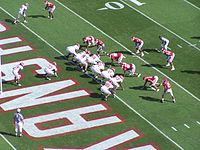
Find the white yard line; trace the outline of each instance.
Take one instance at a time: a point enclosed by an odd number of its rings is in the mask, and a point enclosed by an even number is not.
[[[122,3],[126,5],[140,14],[145,17],[159,26],[163,28],[177,37],[182,40],[186,43],[190,45],[194,45],[192,44],[188,41],[174,32],[169,29],[156,21],[142,12],[139,10],[130,5],[122,0],[120,0]],[[196,50],[200,51],[200,48],[196,47],[198,46],[193,46]]]
[[[75,12],[63,4],[57,0],[54,0],[69,11],[75,15],[79,18],[83,20],[83,21],[87,23],[94,28],[100,32],[104,35],[106,36],[119,45],[129,52],[137,57],[132,51],[127,48],[119,42],[113,38],[97,27],[85,19],[81,16],[79,15]],[[169,79],[175,84],[191,96],[195,99],[200,102],[200,99],[186,89],[175,81],[165,74],[156,68],[151,65],[146,61],[140,57],[138,57],[138,58],[146,64],[150,65],[152,68],[161,74]]]
[[[184,124],[185,127],[190,128],[187,124]]]
[[[184,0],[185,2],[197,9],[200,10],[200,8],[190,2],[186,0]]]
[[[195,121],[198,122],[196,123],[200,125],[200,122],[199,121]]]
[[[176,131],[178,130],[174,127],[170,127],[175,131]]]
[[[124,101],[116,95],[117,98],[125,105],[131,110],[134,112],[148,123],[159,132],[170,141],[176,145],[176,146],[182,150],[184,149],[173,140],[164,133],[153,124],[139,113],[135,110],[129,105]],[[64,56],[64,54],[63,54],[59,51],[53,46],[40,36],[28,27],[22,23],[23,26],[32,33],[43,41],[53,49],[59,53],[60,54]],[[11,17],[14,19],[15,17],[8,12],[4,9],[1,7],[0,8],[1,9]],[[59,2],[57,0],[55,1]]]
[[[18,150],[4,137],[1,133],[0,136],[11,146],[13,150]]]

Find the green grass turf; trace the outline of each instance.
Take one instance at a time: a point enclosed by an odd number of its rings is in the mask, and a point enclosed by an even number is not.
[[[162,34],[168,36],[170,40],[170,48],[175,49],[177,43],[181,43],[185,48],[176,51],[176,55],[175,59],[176,71],[172,73],[165,68],[159,68],[159,65],[156,65],[156,67],[186,88],[197,96],[199,96],[198,87],[199,80],[198,76],[199,56],[199,52],[189,46],[179,39],[135,12],[126,7],[125,9],[118,11],[98,12],[97,9],[103,7],[106,1],[80,1],[75,0],[71,1],[61,1],[82,16],[113,37],[130,49],[133,49],[133,45],[130,41],[130,36],[134,34],[145,39],[145,48],[152,48],[159,47],[159,42],[158,35]],[[125,80],[125,91],[118,91],[117,95],[124,101],[155,125],[171,138],[185,149],[197,149],[199,145],[199,127],[195,122],[200,119],[198,114],[199,108],[199,102],[185,92],[176,85],[172,84],[177,101],[176,105],[169,102],[162,104],[159,102],[162,92],[156,93],[152,91],[144,91],[139,89],[139,86],[143,85],[142,79],[127,77]],[[40,140],[34,140],[27,138],[19,139],[6,135],[7,138],[19,149],[36,149],[37,146],[64,146],[74,147],[83,146],[95,142],[122,130],[134,127],[140,130],[145,136],[144,138],[135,142],[128,143],[124,146],[134,146],[145,143],[154,142],[162,149],[179,149],[143,120],[130,110],[118,100],[112,98],[107,102],[113,111],[94,115],[94,117],[99,115],[119,113],[128,122],[120,124],[63,136]],[[26,25],[63,53],[66,46],[80,41],[83,36],[92,34],[106,42],[107,51],[120,51],[124,49],[120,46],[77,17],[55,2],[57,7],[55,20],[51,21],[37,15],[48,15],[42,9],[42,4],[38,1],[30,1],[31,6],[27,14],[33,16],[28,18],[29,23]],[[24,53],[7,56],[2,59],[4,63],[17,60],[30,58],[44,56],[57,61],[62,70],[58,79],[63,79],[68,77],[72,77],[78,80],[81,84],[77,87],[71,89],[86,87],[93,93],[99,93],[99,85],[92,82],[90,78],[73,69],[73,67],[65,62],[60,55],[31,33],[20,25],[15,26],[10,23],[10,17],[1,11],[3,21],[12,28],[9,32],[3,33],[1,37],[6,37],[16,35],[20,35],[27,39],[27,43],[33,44],[37,50],[32,53]],[[44,113],[53,110],[59,110],[101,102],[101,98],[92,96],[86,99],[78,99],[74,101],[69,101],[47,105],[34,107],[23,111],[25,116],[30,116]],[[138,71],[145,75],[150,75],[155,74],[162,78],[160,74],[136,58],[132,58],[129,53],[124,52],[127,58],[126,61],[135,63]],[[30,85],[48,81],[42,79],[36,78],[29,72],[30,66],[24,69],[26,77],[22,82],[23,85]],[[153,64],[164,64],[166,59],[161,55],[150,51],[149,55],[145,56],[145,60]],[[18,11],[15,6],[19,6],[23,1],[16,2],[12,1],[8,2],[4,0],[1,5],[14,16]],[[7,119],[5,115],[11,118],[13,112],[1,114],[0,118],[8,124],[5,128],[5,123],[1,125],[5,131],[13,131],[13,127]],[[4,84],[4,89],[14,89],[13,85]],[[192,127],[188,130],[182,125],[186,123]],[[178,132],[174,132],[171,128],[171,126],[177,127]],[[117,73],[122,73],[121,69],[116,66]],[[196,70],[198,74],[191,74],[189,73]],[[109,61],[106,57],[102,57],[103,61]],[[189,72],[180,72],[187,68]],[[174,31],[178,30],[178,26],[172,30]],[[81,9],[84,5],[88,9]],[[166,98],[170,101],[170,96]]]

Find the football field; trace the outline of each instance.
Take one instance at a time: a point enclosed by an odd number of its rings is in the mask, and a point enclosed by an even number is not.
[[[112,149],[152,150],[159,149],[170,150],[183,149],[188,150],[199,149],[200,145],[200,52],[200,0],[156,0],[152,1],[146,0],[116,0],[112,1],[102,0],[50,0],[57,6],[54,13],[55,18],[51,20],[47,18],[48,13],[44,8],[44,2],[40,0],[27,0],[29,7],[26,13],[28,23],[23,23],[21,18],[21,23],[12,24],[18,13],[20,7],[25,1],[1,0],[0,9],[0,42],[1,68],[3,83],[2,87],[3,92],[0,96],[0,150],[54,150],[77,149],[89,149],[93,150]],[[79,67],[71,61],[66,59],[66,47],[78,43],[83,44],[82,38],[90,35],[100,39],[106,44],[105,49],[106,53],[115,52],[121,52],[125,57],[122,62],[135,64],[137,72],[142,73],[141,78],[126,76],[123,83],[124,90],[117,90],[116,97],[111,96],[105,102],[100,90],[101,84],[93,79],[90,68],[87,74],[81,72]],[[165,95],[165,103],[160,102],[164,87],[159,87],[161,91],[155,92],[150,88],[142,89],[144,84],[143,76],[158,75],[160,84],[164,78],[168,78],[172,86],[173,93],[177,103],[173,103],[170,94]],[[160,46],[159,34],[169,39],[169,48],[175,53],[174,64],[176,69],[172,72],[166,65],[166,56],[156,51]],[[24,124],[23,137],[15,137],[13,121],[13,116],[17,108],[21,108],[24,116]],[[49,62],[57,62],[58,70],[58,77],[52,77],[50,82],[40,75]],[[13,82],[12,68],[22,61],[25,65],[22,71],[21,88]],[[144,58],[135,54],[134,44],[131,40],[131,36],[136,36],[144,41]],[[101,60],[107,64],[106,68],[110,67],[110,58],[103,53]],[[119,64],[114,64],[116,74],[124,74]],[[92,53],[96,53],[96,47],[89,48]]]

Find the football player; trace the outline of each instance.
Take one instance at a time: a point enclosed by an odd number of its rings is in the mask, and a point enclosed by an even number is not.
[[[67,47],[66,50],[68,53],[68,55],[66,56],[67,60],[70,56],[74,56],[73,57],[77,55],[77,52],[80,48],[80,44],[77,43],[77,44],[70,46]]]
[[[177,102],[175,100],[175,98],[173,94],[170,82],[166,79],[165,78],[162,82],[162,84],[164,88],[164,92],[163,92],[161,101],[163,104],[164,100],[164,95],[168,93],[170,93],[170,94],[172,98],[173,103]]]
[[[131,39],[131,41],[135,43],[136,53],[136,54],[140,54],[142,58],[144,55],[144,54],[142,50],[143,44],[144,44],[143,40],[140,39],[136,37],[132,36]]]
[[[123,56],[123,54],[119,52],[117,53],[111,53],[107,54],[111,59],[111,63],[113,66],[113,62],[116,61],[117,61],[118,64],[121,64],[124,57],[125,58],[127,57]]]
[[[161,41],[161,47],[159,51],[157,52],[162,52],[163,49],[167,50],[168,49],[169,41],[169,40],[162,36],[159,36],[159,38]]]
[[[129,76],[135,76],[140,77],[141,75],[141,74],[136,72],[136,66],[133,64],[122,63],[121,66],[122,70],[123,68],[124,74],[124,78],[126,75],[127,72]]]
[[[171,67],[171,71],[175,70],[175,68],[173,64],[174,56],[175,58],[175,53],[171,51],[164,49],[162,49],[163,54],[167,55],[166,56],[166,58],[167,62],[166,67],[170,67],[169,66]]]
[[[52,62],[54,63],[49,63],[49,64],[45,69],[44,67],[45,77],[47,80],[51,80],[51,78],[50,77],[54,75],[55,77],[59,76],[57,74],[57,67],[55,66],[57,66],[56,62]]]
[[[115,68],[108,68],[108,69],[101,72],[101,77],[104,79],[109,80],[114,76],[115,72]]]
[[[115,97],[115,95],[113,91],[114,86],[112,85],[111,81],[106,81],[104,85],[102,85],[100,89],[102,93],[104,95],[104,99],[106,102],[108,98],[111,94],[112,95]]]
[[[14,20],[14,24],[18,23],[21,16],[23,17],[24,21],[22,22],[27,23],[26,16],[26,12],[28,8],[29,4],[27,3],[23,3],[25,4],[22,4],[19,10],[17,18]]]
[[[95,65],[93,65],[91,66],[91,70],[93,73],[95,78],[97,79],[99,75],[100,77],[101,73],[105,68],[105,64],[103,62],[99,62]]]
[[[49,19],[53,19],[54,17],[53,12],[54,12],[56,7],[55,4],[52,3],[47,0],[44,1],[45,5],[45,10],[47,10],[49,14],[48,17]]]
[[[113,90],[116,91],[120,86],[123,91],[124,89],[122,85],[122,83],[124,79],[125,78],[121,75],[116,75],[116,76],[110,79],[110,80],[114,87]]]
[[[105,50],[105,46],[104,42],[103,42],[99,39],[95,39],[95,43],[97,47],[97,54],[100,54],[101,52],[106,53],[104,50]]]
[[[150,88],[157,92],[159,91],[159,88],[157,88],[161,85],[158,83],[158,76],[145,76],[144,78],[143,76],[144,84],[143,88],[145,88],[146,84],[149,83],[150,84]]]
[[[12,72],[14,76],[14,81],[18,86],[22,86],[21,85],[19,82],[19,81],[21,77],[20,73],[21,71],[21,69],[22,71],[24,67],[24,63],[22,62],[20,63],[14,67],[13,66]]]
[[[95,38],[92,36],[85,36],[83,39],[83,43],[86,44],[86,47],[95,46]]]

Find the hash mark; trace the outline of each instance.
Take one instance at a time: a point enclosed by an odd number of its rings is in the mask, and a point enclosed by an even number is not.
[[[182,48],[182,46],[178,44],[176,45],[180,48]]]
[[[175,131],[177,131],[177,129],[173,127],[170,127]]]
[[[184,124],[185,127],[190,128],[187,124]]]
[[[198,122],[196,123],[200,125],[200,122],[199,121],[195,121]]]

